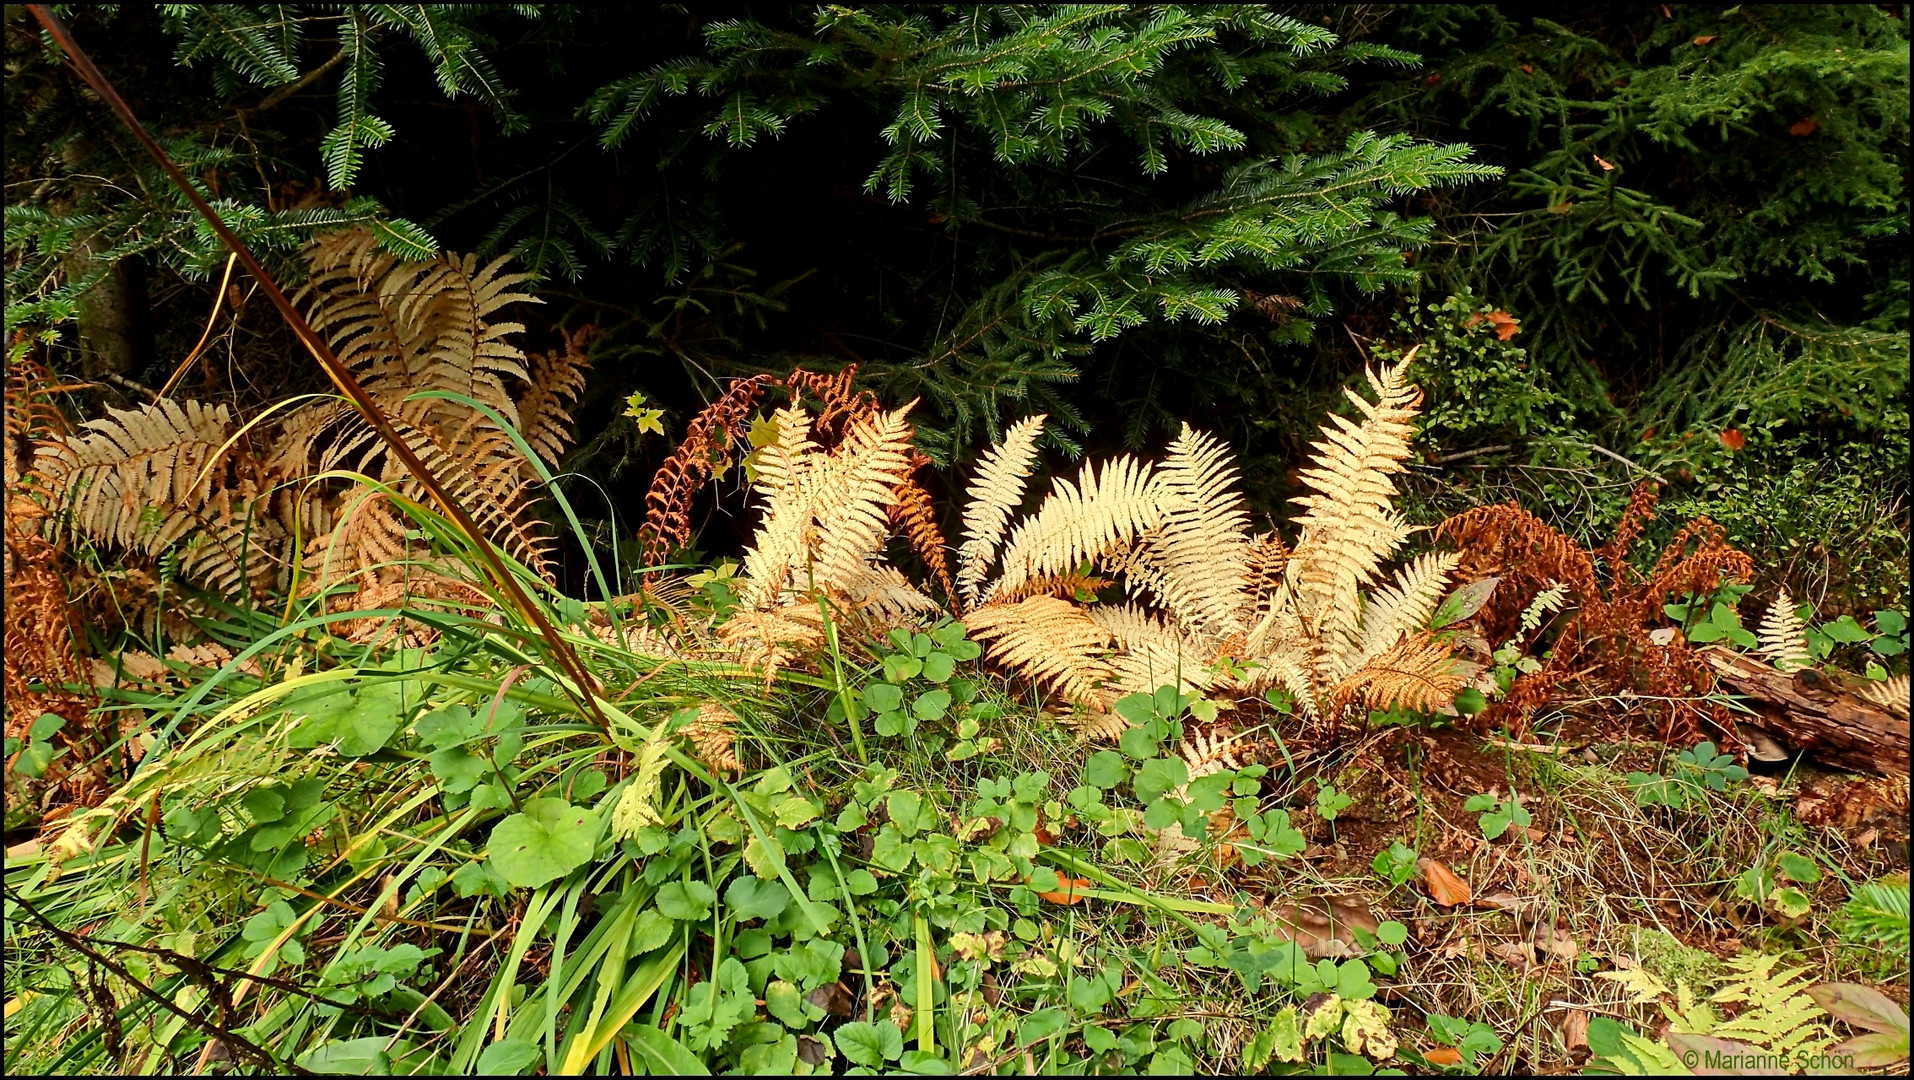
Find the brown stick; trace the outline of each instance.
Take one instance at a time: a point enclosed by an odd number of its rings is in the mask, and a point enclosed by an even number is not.
[[[1907,775],[1910,764],[1910,720],[1860,696],[1851,688],[1856,679],[1839,672],[1808,670],[1788,674],[1749,656],[1717,648],[1705,648],[1696,653],[1710,666],[1722,687],[1744,697],[1759,718],[1749,722],[1828,765],[1847,770],[1882,775]]]

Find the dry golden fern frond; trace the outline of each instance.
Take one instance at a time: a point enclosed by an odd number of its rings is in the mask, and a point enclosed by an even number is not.
[[[1422,394],[1405,376],[1409,356],[1400,363],[1365,373],[1378,399],[1375,403],[1345,388],[1345,393],[1363,415],[1360,424],[1332,414],[1311,462],[1299,475],[1313,493],[1290,500],[1305,508],[1297,522],[1304,531],[1286,567],[1294,582],[1303,620],[1314,633],[1331,642],[1354,639],[1361,589],[1373,580],[1380,562],[1393,552],[1409,531],[1391,506],[1396,490],[1390,475],[1402,471],[1411,453],[1410,441]]]
[[[1074,605],[1050,596],[1035,596],[1013,604],[988,604],[968,612],[964,621],[972,638],[985,643],[991,659],[1054,691],[1070,701],[1100,712],[1106,708],[1097,687],[1113,675],[1107,659],[1114,636]]]
[[[1086,711],[1062,718],[1060,722],[1074,731],[1078,737],[1086,741],[1117,741],[1132,725],[1120,715],[1114,712]]]
[[[1430,552],[1418,557],[1400,570],[1392,583],[1377,591],[1365,607],[1361,621],[1361,636],[1356,648],[1345,660],[1346,668],[1352,669],[1392,647],[1405,635],[1426,627],[1433,615],[1459,557],[1452,553]]]
[[[732,650],[740,663],[763,670],[767,691],[772,684],[778,671],[804,653],[818,648],[825,642],[821,616],[815,604],[799,602],[765,610],[741,610],[734,613],[717,631],[719,639]]]
[[[1412,711],[1432,711],[1449,706],[1472,673],[1467,665],[1455,657],[1450,646],[1425,632],[1406,637],[1343,680],[1329,696],[1338,707],[1359,702],[1371,709],[1401,708]]]
[[[727,772],[739,772],[743,767],[735,752],[735,733],[732,727],[738,718],[731,710],[720,704],[708,702],[699,704],[696,719],[679,732],[693,746],[694,757],[712,769]]]
[[[959,550],[959,568],[956,581],[964,602],[975,603],[1008,524],[1010,514],[1021,501],[1037,454],[1037,445],[1046,416],[1042,413],[1010,426],[1001,442],[982,457],[967,493],[963,521],[964,541]]]
[[[899,409],[854,419],[839,446],[830,455],[827,466],[813,470],[812,482],[817,539],[811,573],[817,586],[858,579],[881,556],[890,528],[889,510],[914,468],[910,439],[914,431],[905,418],[915,401]]]
[[[596,331],[596,326],[588,326],[567,335],[565,348],[531,355],[529,362],[528,384],[517,400],[518,425],[521,434],[537,455],[549,465],[556,465],[574,438],[575,425],[569,410],[576,402],[586,386],[586,373],[592,363],[583,346]]]
[[[37,454],[35,469],[45,479],[54,512],[66,528],[97,543],[152,557],[178,544],[183,573],[193,581],[227,594],[246,584],[262,586],[276,579],[284,562],[283,534],[262,510],[260,464],[227,441],[235,426],[226,407],[165,399],[129,410],[109,409],[109,417],[87,422],[85,436],[51,441]]]
[[[1184,759],[1190,780],[1194,780],[1228,769],[1243,768],[1240,752],[1243,735],[1219,726],[1207,732],[1192,732],[1179,743],[1179,754]]]
[[[508,339],[525,328],[520,323],[491,321],[510,302],[541,302],[512,288],[528,275],[504,271],[510,257],[500,257],[481,267],[477,256],[446,254],[422,263],[404,263],[378,250],[370,230],[350,230],[318,239],[307,251],[313,274],[294,299],[307,304],[310,324],[331,339],[339,358],[354,370],[370,393],[389,406],[421,390],[449,390],[489,404],[516,426],[517,406],[504,384],[529,381],[524,355]],[[457,407],[441,401],[440,409]]]
[[[1234,489],[1238,479],[1228,447],[1214,437],[1195,431],[1186,423],[1157,471],[1165,495],[1161,525],[1146,539],[1162,602],[1185,628],[1225,633],[1240,629],[1246,592],[1249,587],[1249,517],[1242,497]]]
[[[1060,574],[1129,546],[1140,533],[1156,527],[1161,521],[1161,490],[1150,465],[1126,454],[1105,462],[1100,471],[1094,462],[1085,465],[1076,483],[1060,478],[1035,513],[1015,527],[1004,553],[1002,574],[983,595],[988,603],[1034,577]]]
[[[895,568],[887,565],[867,566],[850,577],[829,583],[827,591],[847,603],[849,607],[875,625],[892,625],[912,616],[935,615],[942,611],[937,602],[920,590]]]
[[[1809,650],[1805,625],[1795,612],[1792,598],[1784,587],[1766,610],[1758,631],[1759,645],[1757,653],[1769,659],[1779,671],[1787,672],[1809,667],[1814,664]]]
[[[543,577],[549,574],[548,553],[553,543],[542,522],[532,517],[531,482],[526,475],[523,460],[507,434],[474,416],[458,427],[430,426],[422,411],[410,407],[391,415],[393,427],[440,481],[450,495],[463,504],[490,541]],[[431,506],[423,486],[393,457],[386,458],[385,479],[417,502]]]
[[[819,447],[812,437],[812,424],[810,415],[798,405],[790,405],[777,410],[770,421],[774,433],[772,439],[750,455],[749,461],[753,468],[752,486],[768,499],[795,488],[807,473],[814,455],[818,453]]]
[[[1910,680],[1908,674],[1904,673],[1880,682],[1870,683],[1861,689],[1861,695],[1868,700],[1883,707],[1905,719],[1910,715]]]
[[[1106,660],[1114,673],[1105,695],[1112,700],[1130,693],[1152,693],[1161,686],[1175,684],[1183,693],[1202,693],[1215,682],[1207,666],[1214,651],[1178,633],[1172,624],[1134,604],[1111,605],[1097,604],[1084,609],[1088,618],[1113,634],[1119,649]]]

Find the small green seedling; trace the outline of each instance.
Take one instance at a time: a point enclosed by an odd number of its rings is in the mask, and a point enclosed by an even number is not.
[[[1465,811],[1480,813],[1478,824],[1485,839],[1493,840],[1503,835],[1512,824],[1526,827],[1532,823],[1531,815],[1513,794],[1506,801],[1491,792],[1473,796],[1464,803]]]
[[[1393,886],[1399,887],[1407,883],[1416,873],[1418,852],[1400,841],[1394,841],[1389,848],[1377,854],[1372,864],[1373,870]]]
[[[1728,783],[1745,781],[1749,775],[1746,769],[1734,764],[1731,755],[1719,753],[1712,741],[1704,740],[1692,749],[1681,752],[1677,757],[1674,770],[1665,777],[1636,771],[1626,774],[1637,804],[1644,807],[1660,805],[1679,810],[1692,802],[1703,801],[1706,789],[1724,793]]]
[[[1326,785],[1321,787],[1315,801],[1315,807],[1318,814],[1325,821],[1334,822],[1340,812],[1353,804],[1353,797],[1340,792],[1332,785]]]

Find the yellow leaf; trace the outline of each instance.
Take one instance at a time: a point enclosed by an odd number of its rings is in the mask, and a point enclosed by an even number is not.
[[[1625,970],[1595,973],[1595,977],[1617,983],[1629,994],[1629,1002],[1633,1004],[1651,1004],[1670,992],[1668,987],[1646,970],[1638,967]]]

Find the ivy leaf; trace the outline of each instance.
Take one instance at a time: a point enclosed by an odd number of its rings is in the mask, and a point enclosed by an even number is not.
[[[522,812],[508,817],[494,829],[490,843],[490,860],[504,879],[515,887],[535,887],[559,878],[589,861],[600,830],[600,821],[593,811],[556,798],[541,798],[527,801]]]

